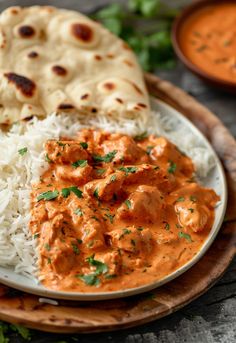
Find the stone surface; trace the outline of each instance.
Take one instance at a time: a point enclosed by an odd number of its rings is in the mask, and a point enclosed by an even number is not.
[[[86,335],[60,335],[35,332],[32,339],[32,343],[64,342],[95,343],[203,343],[232,343],[236,342],[236,258],[222,279],[210,290],[204,295],[178,312],[160,320],[138,327],[132,329],[116,332],[100,334]],[[168,72],[161,71],[157,74],[163,78],[169,80],[191,94],[216,114],[236,137],[236,96],[222,93],[208,87],[187,71],[183,65],[179,63],[176,69]],[[66,1],[52,0],[44,1],[40,0],[36,1],[30,0],[0,0],[0,10],[7,6],[14,5],[50,4],[62,7],[73,8],[87,12],[108,2],[103,0],[74,0]],[[10,342],[17,343],[21,341],[13,335]],[[175,0],[170,3],[184,3],[184,1]]]

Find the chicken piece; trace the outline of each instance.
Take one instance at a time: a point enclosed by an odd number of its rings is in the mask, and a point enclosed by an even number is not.
[[[144,185],[140,185],[128,198],[118,209],[117,213],[117,217],[121,219],[131,219],[140,222],[153,223],[159,219],[161,210],[164,207],[163,198],[159,190],[155,187]]]
[[[120,191],[123,183],[125,179],[125,175],[122,172],[118,171],[115,173],[113,173],[108,176],[100,181],[93,181],[86,184],[85,189],[86,193],[90,195],[90,196],[94,196],[101,200],[105,201],[109,201],[113,199],[114,194],[116,194],[117,195]]]
[[[117,152],[113,160],[115,162],[135,163],[135,162],[139,161],[139,163],[148,163],[149,158],[148,157],[144,150],[137,146],[136,142],[130,137],[128,136],[116,134],[115,134],[110,137],[108,141],[104,141],[102,147],[103,145],[104,153],[106,154],[110,152],[115,150]]]
[[[207,227],[208,221],[211,215],[211,213],[207,206],[203,204],[194,203],[188,200],[182,202],[176,203],[175,208],[175,210],[178,216],[179,221],[181,226],[185,227],[186,229],[190,229],[194,231],[195,232],[199,232],[203,230]]]
[[[71,163],[75,162],[79,160],[86,160],[88,159],[88,155],[86,149],[85,149],[81,146],[80,142],[74,141],[64,141],[48,140],[45,145],[45,149],[47,154],[47,158],[53,162],[58,163]]]
[[[152,249],[152,235],[150,230],[149,229],[137,228],[132,226],[122,229],[117,229],[110,231],[107,235],[110,239],[111,245],[114,247],[112,248],[116,247],[123,250],[127,252],[136,253],[149,253]]]
[[[85,214],[83,217],[83,223],[81,228],[82,234],[82,240],[84,245],[84,249],[86,250],[93,251],[99,250],[100,248],[104,248],[105,244],[104,238],[105,226],[101,217],[97,212],[93,216],[89,217],[88,218]]]
[[[90,181],[92,178],[91,174],[93,169],[91,166],[87,165],[85,167],[81,167],[73,168],[73,166],[67,165],[58,165],[56,168],[55,174],[58,179],[70,182],[75,185],[81,185],[86,183]]]
[[[49,262],[51,267],[54,271],[55,272],[59,274],[69,274],[72,269],[74,268],[77,263],[80,252],[79,249],[78,244],[75,239],[67,238],[67,240],[65,241],[61,241],[58,239],[55,243],[55,247],[57,248],[51,248],[51,250],[46,252],[49,259]]]
[[[108,266],[108,274],[111,275],[118,275],[121,268],[122,260],[120,255],[118,251],[111,251],[113,252],[101,253],[97,253],[96,255],[96,259],[104,263]]]
[[[48,218],[48,214],[46,209],[44,203],[36,202],[33,207],[31,211],[31,219],[29,224],[31,229],[32,234],[36,234],[39,230],[39,224],[47,220]]]
[[[159,137],[154,139],[153,142],[156,146],[151,150],[150,157],[155,161],[168,164],[171,162],[176,164],[176,171],[178,171],[189,177],[191,176],[194,171],[194,166],[190,158],[189,158],[179,151],[179,149],[173,144],[163,137]]]
[[[125,170],[123,167],[123,172],[125,173],[126,177],[124,182],[124,186],[137,183],[139,184],[141,183],[145,185],[154,185],[158,187],[158,189],[162,190],[166,192],[170,192],[175,186],[175,179],[174,175],[170,174],[168,174],[162,170],[155,166],[148,164],[144,164],[133,167],[133,172],[129,172],[126,170],[132,166],[125,166]]]

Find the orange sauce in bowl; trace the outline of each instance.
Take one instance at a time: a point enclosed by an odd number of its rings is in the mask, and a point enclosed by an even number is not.
[[[236,82],[236,2],[228,2],[222,1],[222,3],[207,6],[201,9],[197,10],[185,20],[180,31],[180,45],[183,53],[189,60],[207,74],[219,79],[230,82]]]

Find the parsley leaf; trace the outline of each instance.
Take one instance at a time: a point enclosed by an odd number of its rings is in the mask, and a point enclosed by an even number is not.
[[[113,182],[116,180],[116,175],[115,174],[111,176],[110,181]]]
[[[103,156],[97,155],[93,155],[93,160],[97,163],[103,162],[107,163],[112,162],[112,161],[114,158],[117,152],[118,151],[114,150]]]
[[[59,193],[56,189],[55,191],[47,191],[42,193],[38,195],[37,200],[37,201],[44,200],[45,200],[49,201],[54,199],[58,197]]]
[[[87,160],[79,160],[73,163],[72,162],[72,166],[75,168],[80,167],[82,168],[88,165],[88,164]]]
[[[115,215],[109,214],[105,214],[106,217],[109,218],[111,225],[113,222],[113,218],[114,220]]]
[[[26,147],[19,149],[18,152],[21,156],[25,155],[27,153],[28,149],[29,148]]]
[[[45,156],[45,161],[49,163],[53,162],[52,161],[49,157],[47,153]]]
[[[106,169],[101,169],[103,168],[99,169],[96,169],[96,173],[99,175],[101,175],[105,173]]]

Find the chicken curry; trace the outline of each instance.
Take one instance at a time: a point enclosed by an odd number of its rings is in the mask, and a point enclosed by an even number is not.
[[[80,130],[75,139],[64,138],[47,141],[45,145],[45,157],[48,163],[48,168],[38,183],[33,185],[31,197],[32,206],[30,228],[33,235],[38,240],[40,278],[45,286],[51,289],[84,292],[114,291],[141,286],[161,279],[189,261],[197,254],[208,235],[214,220],[214,208],[219,198],[213,190],[204,188],[194,180],[194,167],[192,161],[173,144],[163,137],[141,135],[134,138],[121,134],[113,134],[91,129]]]

